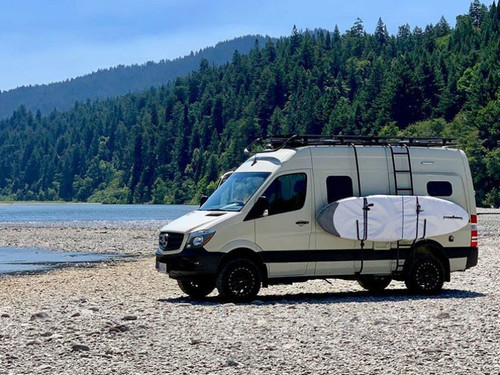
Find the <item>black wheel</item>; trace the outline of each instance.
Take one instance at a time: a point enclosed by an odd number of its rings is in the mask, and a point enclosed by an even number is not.
[[[392,279],[389,277],[384,276],[364,275],[366,276],[361,276],[358,280],[359,285],[363,288],[371,292],[381,292],[391,283]]]
[[[215,284],[212,279],[204,278],[185,278],[177,280],[179,286],[182,291],[191,297],[196,298],[202,298],[206,296],[212,292],[215,288]]]
[[[217,288],[221,297],[228,300],[236,302],[243,302],[252,300],[259,292],[261,285],[261,275],[257,266],[254,262],[248,259],[234,259],[226,263],[219,272],[217,276],[216,283]]]
[[[445,275],[444,267],[438,259],[430,255],[423,255],[417,257],[412,264],[406,277],[405,284],[409,290],[416,293],[429,294],[437,293],[441,290],[444,283]]]

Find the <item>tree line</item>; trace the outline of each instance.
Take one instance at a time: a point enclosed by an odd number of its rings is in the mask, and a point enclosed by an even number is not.
[[[0,122],[0,197],[11,200],[55,200],[118,203],[197,203],[202,195],[212,191],[220,174],[235,167],[244,160],[243,148],[258,136],[301,133],[456,137],[469,157],[479,204],[500,206],[500,150],[497,146],[500,138],[500,8],[494,3],[488,7],[475,0],[467,14],[458,16],[455,28],[443,18],[435,25],[429,25],[424,29],[402,25],[396,35],[390,35],[381,19],[373,33],[368,33],[359,18],[347,32],[318,30],[301,32],[294,27],[290,36],[275,41],[257,42],[248,54],[234,52],[231,62],[217,67],[203,59],[196,71],[165,86],[108,100],[80,102],[68,111],[54,111],[46,116],[21,107],[9,118]]]

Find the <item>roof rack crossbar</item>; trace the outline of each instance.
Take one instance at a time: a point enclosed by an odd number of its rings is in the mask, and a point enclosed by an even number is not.
[[[426,147],[436,147],[453,146],[457,144],[455,138],[443,137],[408,137],[386,136],[370,136],[348,135],[326,135],[294,134],[295,135],[273,136],[269,136],[265,138],[259,138],[258,141],[266,141],[266,151],[275,151],[282,148],[293,148],[305,146],[334,145],[368,145],[403,146]],[[253,145],[257,140],[256,139],[249,147]]]

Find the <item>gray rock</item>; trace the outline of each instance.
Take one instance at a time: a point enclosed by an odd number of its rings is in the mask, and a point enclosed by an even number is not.
[[[79,344],[74,344],[71,346],[71,350],[74,352],[79,352],[90,351],[90,349],[87,345]]]
[[[448,319],[450,318],[450,314],[446,312],[443,312],[439,313],[436,317],[439,319]]]
[[[42,365],[37,368],[38,371],[42,371],[51,370],[52,368],[52,366],[47,364],[43,365]]]
[[[239,363],[231,359],[228,359],[226,362],[226,366],[229,367],[235,367],[239,366]]]
[[[122,320],[127,321],[133,321],[137,320],[137,316],[133,315],[126,315],[128,316],[124,316],[122,319]]]
[[[128,326],[124,325],[116,325],[111,327],[110,327],[108,331],[111,333],[119,333],[128,331],[130,329]]]
[[[40,313],[36,313],[32,315],[31,314],[30,321],[40,320],[44,320],[49,318],[49,315],[47,313],[43,312],[38,312]]]

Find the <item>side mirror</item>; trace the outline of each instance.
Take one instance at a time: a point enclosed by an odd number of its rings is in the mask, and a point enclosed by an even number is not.
[[[245,219],[244,221],[251,220],[264,216],[265,211],[268,209],[269,205],[267,198],[264,196],[260,196],[257,200]]]
[[[208,196],[205,196],[205,195],[201,197],[200,202],[200,207],[208,200]]]

